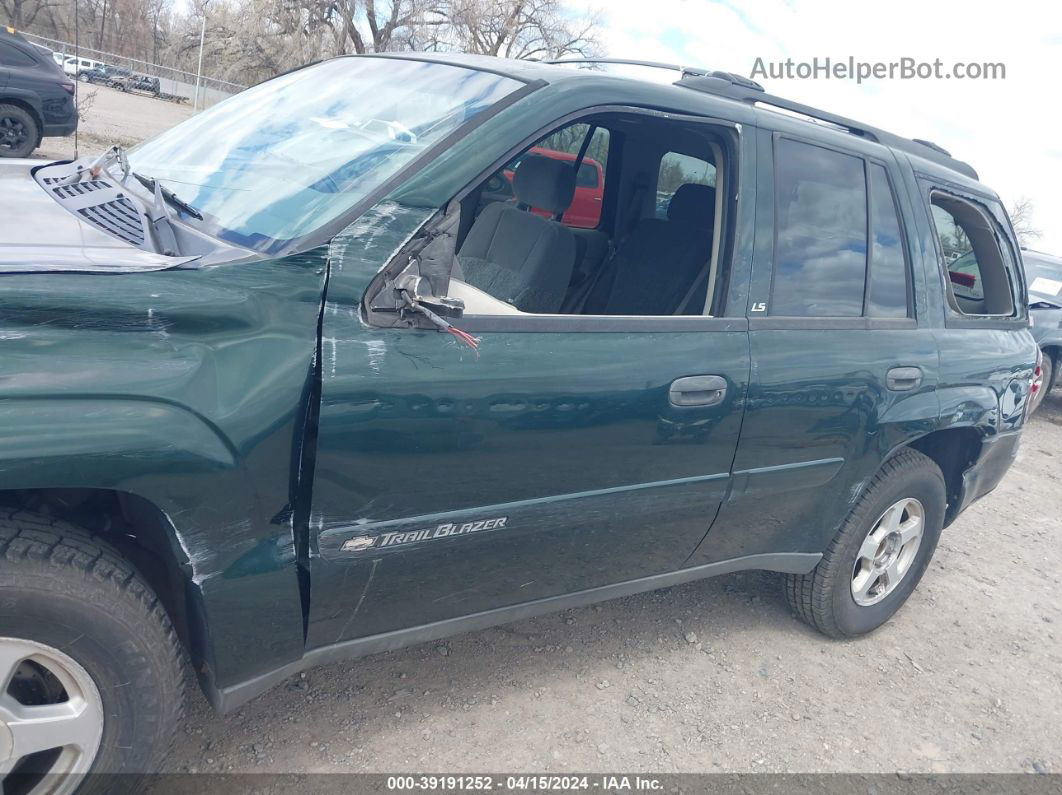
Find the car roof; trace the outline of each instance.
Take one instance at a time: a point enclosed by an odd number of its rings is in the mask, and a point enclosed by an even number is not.
[[[39,54],[37,48],[41,45],[35,45],[26,39],[13,27],[4,25],[0,25],[0,39],[18,47],[20,50],[27,51],[34,54]]]
[[[548,62],[455,53],[393,52],[348,57],[385,57],[442,63],[485,71],[529,83],[561,84],[584,80],[589,90],[594,84],[621,89],[625,85],[638,88],[640,97],[648,95],[669,109],[702,115],[706,108],[705,99],[719,100],[735,110],[739,107],[780,112],[807,125],[809,130],[828,138],[833,134],[854,135],[903,152],[912,157],[912,167],[925,173],[946,176],[969,187],[984,189],[974,168],[934,143],[920,139],[910,139],[842,116],[767,93],[758,83],[732,73],[651,62],[616,59],[576,59]],[[627,64],[672,69],[679,72],[681,78],[670,84],[605,73],[597,70],[572,68],[564,63],[592,64],[597,63]]]
[[[1057,256],[1042,252],[1023,248],[1022,253],[1023,259],[1028,259],[1057,266],[1062,267],[1062,257]]]

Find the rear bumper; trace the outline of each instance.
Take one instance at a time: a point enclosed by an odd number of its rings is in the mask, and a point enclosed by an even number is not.
[[[76,131],[79,122],[76,115],[71,119],[61,123],[52,123],[43,125],[42,132],[42,137],[63,137],[71,135]]]
[[[981,454],[973,465],[963,473],[963,482],[956,508],[949,518],[949,523],[971,504],[993,490],[1000,482],[1016,458],[1021,438],[1021,430],[1002,433],[985,439],[982,444]]]
[[[41,108],[43,125],[42,130],[42,137],[61,137],[73,134],[77,128],[79,118],[74,98],[59,86],[55,92],[41,95]]]

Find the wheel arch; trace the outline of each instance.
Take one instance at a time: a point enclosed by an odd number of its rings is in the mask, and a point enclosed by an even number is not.
[[[10,94],[6,92],[0,94],[0,104],[7,104],[16,106],[21,108],[30,114],[33,118],[38,128],[37,145],[38,146],[44,130],[44,122],[42,110],[27,98],[17,94]]]
[[[4,472],[0,504],[62,519],[108,541],[136,567],[163,603],[208,695],[212,692],[218,667],[211,632],[213,625],[210,594],[204,592],[204,581],[222,576],[244,545],[260,509],[258,497],[238,451],[219,429],[190,410],[166,401],[122,397],[86,396],[70,398],[17,398],[0,400],[0,471]]]
[[[977,460],[981,453],[983,442],[983,435],[980,430],[971,426],[945,428],[930,432],[903,445],[900,449],[913,449],[927,456],[937,464],[944,477],[947,495],[947,509],[945,515],[945,527],[951,524],[957,516],[960,510],[964,485],[964,474]]]
[[[50,516],[82,528],[110,544],[136,569],[161,601],[204,688],[214,687],[207,674],[214,668],[201,592],[194,586],[191,562],[172,520],[163,509],[150,500],[132,492],[115,489],[50,487],[0,490],[0,506]]]

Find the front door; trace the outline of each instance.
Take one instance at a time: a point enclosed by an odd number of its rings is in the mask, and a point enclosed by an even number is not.
[[[369,217],[337,245],[322,330],[322,393],[312,515],[310,647],[416,626],[680,568],[709,530],[726,490],[741,423],[749,371],[747,321],[743,318],[683,317],[612,319],[603,324],[573,322],[565,329],[474,330],[481,339],[478,353],[461,346],[449,335],[419,330],[370,328],[358,319],[357,304],[367,283],[420,217],[408,220],[392,206],[371,212],[389,217],[394,231],[381,232],[382,218]]]

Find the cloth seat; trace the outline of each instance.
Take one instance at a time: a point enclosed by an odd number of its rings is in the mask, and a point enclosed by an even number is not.
[[[575,188],[575,173],[570,163],[538,155],[529,155],[522,160],[513,175],[513,188],[518,204],[494,202],[483,209],[469,231],[457,257],[464,281],[527,313],[559,313],[571,279],[576,259],[576,240],[571,231],[558,221],[571,203]],[[530,212],[531,207],[548,211],[554,218],[545,218]]]
[[[704,269],[712,250],[715,190],[712,186],[688,183],[677,188],[668,205],[667,219],[647,218],[640,220],[615,252],[588,298],[583,310],[583,314],[629,315],[669,315],[678,310]]]

